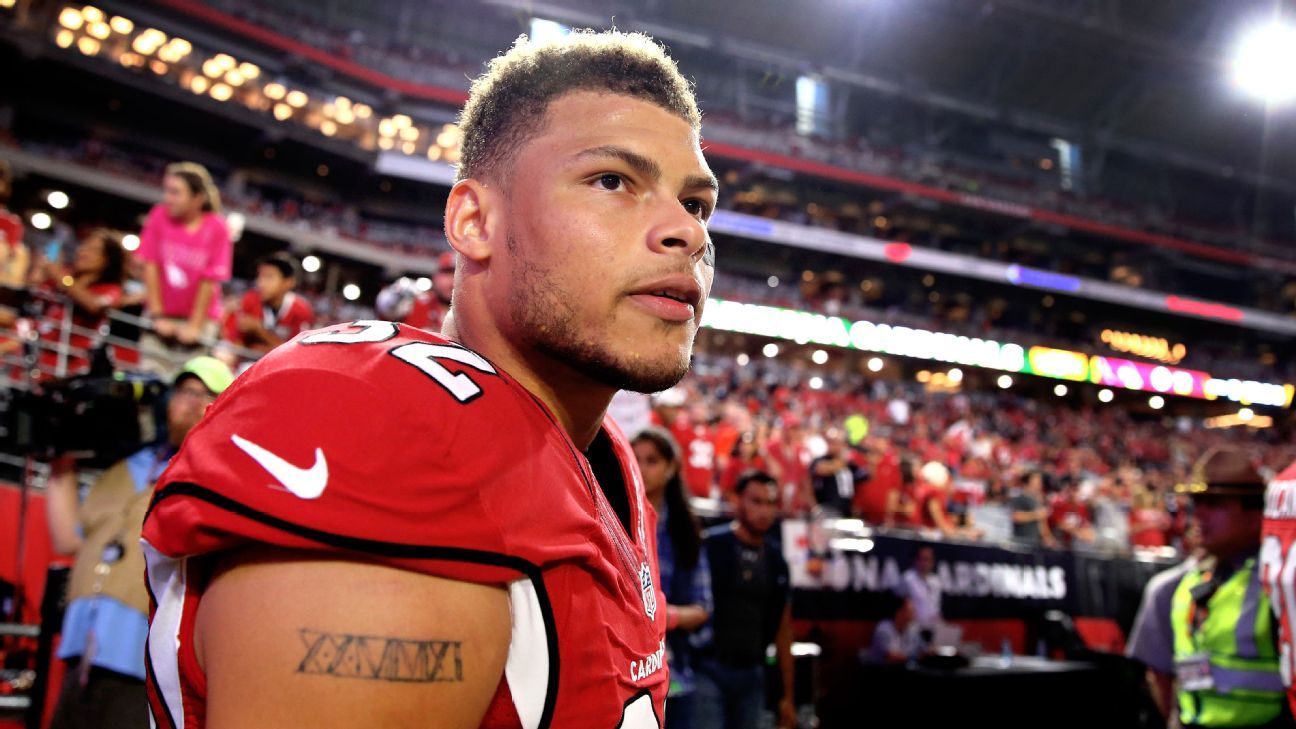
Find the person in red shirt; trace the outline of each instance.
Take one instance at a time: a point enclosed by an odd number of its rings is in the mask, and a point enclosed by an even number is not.
[[[376,307],[380,317],[432,332],[440,331],[445,317],[449,311],[456,267],[454,252],[445,252],[438,257],[438,268],[431,280],[431,291],[422,291],[408,278],[402,278],[384,288],[377,297]]]
[[[734,488],[740,475],[751,470],[767,472],[778,481],[781,477],[779,463],[769,456],[762,437],[756,432],[749,432],[742,435],[734,446],[723,472],[719,480],[719,487],[722,496],[731,502],[737,500]]]
[[[140,234],[140,246],[135,256],[145,263],[146,311],[153,321],[153,331],[140,338],[144,368],[169,376],[202,345],[211,346],[218,336],[221,311],[221,284],[231,278],[233,245],[229,229],[220,214],[220,195],[208,171],[197,163],[185,162],[170,165],[163,180],[163,200],[151,209]]]
[[[1061,492],[1051,506],[1049,518],[1050,530],[1063,546],[1085,545],[1092,544],[1096,537],[1090,508],[1080,497],[1080,486],[1075,480],[1067,479]]]
[[[716,477],[716,449],[712,427],[701,418],[691,417],[684,405],[688,395],[682,388],[671,388],[654,396],[653,423],[669,430],[680,446],[684,464],[683,475],[691,495],[703,498],[712,498]]]
[[[1141,547],[1162,547],[1168,544],[1168,531],[1171,525],[1171,519],[1161,499],[1156,493],[1140,488],[1133,494],[1133,504],[1129,517],[1129,538],[1132,546]]]
[[[870,455],[871,466],[869,479],[856,491],[854,509],[870,525],[893,526],[902,494],[902,481],[899,453],[886,438],[872,438],[871,443],[873,451]]]
[[[263,354],[311,327],[314,321],[314,311],[307,299],[294,293],[298,278],[296,262],[288,254],[279,253],[258,261],[255,287],[245,293],[236,312],[231,312],[226,320],[225,339],[238,346]]]
[[[35,324],[42,343],[38,369],[42,379],[70,376],[84,373],[90,366],[90,351],[101,339],[100,330],[107,322],[107,312],[121,301],[125,273],[125,251],[119,238],[107,229],[96,229],[86,235],[78,245],[70,268],[58,261],[43,261],[33,269],[31,283],[48,293],[67,297],[46,301]],[[72,310],[65,352],[62,345],[67,306],[70,302]]]
[[[773,430],[766,449],[772,461],[778,463],[781,473],[782,507],[784,515],[801,514],[814,506],[814,498],[810,483],[809,463],[814,459],[805,443],[805,430],[799,417],[791,414],[784,416],[781,428]]]
[[[0,160],[0,285],[14,287],[22,287],[28,277],[30,262],[30,253],[23,241],[24,228],[21,218],[8,210],[7,206],[11,197],[12,179],[10,168],[6,162]]]
[[[916,512],[915,518],[921,528],[937,530],[947,537],[978,538],[981,532],[973,526],[959,526],[948,512],[948,504],[950,497],[951,478],[948,468],[936,461],[930,461],[921,468],[918,477],[919,484],[914,497]]]
[[[719,185],[701,150],[700,118],[690,85],[660,45],[640,34],[589,31],[535,43],[523,37],[475,80],[460,119],[462,156],[445,207],[445,237],[459,257],[452,311],[440,334],[386,321],[360,320],[301,335],[258,360],[213,403],[158,482],[142,534],[153,606],[147,654],[150,705],[156,725],[187,727],[436,727],[440,729],[661,728],[669,682],[665,643],[668,612],[657,567],[656,522],[632,448],[606,411],[619,389],[651,394],[673,386],[686,374],[714,275],[714,248],[707,229]]]

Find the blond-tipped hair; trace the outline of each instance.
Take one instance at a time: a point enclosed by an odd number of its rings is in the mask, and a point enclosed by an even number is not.
[[[166,176],[174,176],[185,181],[191,192],[195,194],[203,194],[205,198],[203,208],[205,212],[221,213],[221,198],[220,193],[209,172],[203,165],[193,162],[184,161],[168,165],[165,172]]]
[[[688,122],[697,131],[700,127],[701,119],[691,83],[685,79],[664,47],[645,34],[616,31],[577,30],[561,37],[536,43],[521,35],[509,50],[490,61],[484,73],[473,81],[468,99],[461,113],[462,150],[457,179],[500,176],[500,167],[510,160],[516,149],[544,128],[545,113],[550,102],[568,92],[582,90],[623,94],[654,103]]]

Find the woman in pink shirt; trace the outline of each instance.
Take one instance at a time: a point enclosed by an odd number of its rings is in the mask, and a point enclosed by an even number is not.
[[[154,334],[145,336],[141,342],[147,368],[169,373],[194,353],[195,348],[214,343],[221,314],[221,283],[230,280],[232,264],[232,243],[226,223],[220,215],[220,195],[207,170],[197,163],[183,162],[168,166],[164,179],[162,202],[152,208],[141,232],[137,258],[145,263],[146,308],[154,323]]]

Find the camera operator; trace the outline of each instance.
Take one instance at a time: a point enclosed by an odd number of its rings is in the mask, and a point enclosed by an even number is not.
[[[167,440],[146,447],[105,470],[82,499],[78,496],[76,469],[69,458],[59,459],[54,463],[47,494],[47,517],[54,550],[62,554],[77,554],[68,586],[68,599],[58,656],[67,662],[67,671],[51,724],[52,729],[138,728],[148,726],[144,660],[149,602],[143,578],[145,566],[140,541],[141,528],[153,486],[186,435],[201,418],[207,406],[234,380],[228,367],[216,359],[203,356],[187,361],[174,381],[167,406]]]

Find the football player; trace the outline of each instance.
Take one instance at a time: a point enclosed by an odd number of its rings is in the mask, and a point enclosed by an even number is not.
[[[159,484],[144,531],[153,612],[148,647],[152,708],[157,725],[189,728],[326,727],[661,727],[668,682],[663,640],[668,618],[658,587],[653,522],[632,450],[604,411],[619,388],[651,393],[673,386],[685,373],[714,271],[708,224],[718,187],[699,146],[700,119],[690,85],[661,47],[641,34],[578,32],[538,44],[521,39],[476,80],[462,114],[462,163],[446,204],[445,233],[458,258],[452,307],[441,336],[386,321],[358,321],[298,335],[243,374],[196,427]]]

